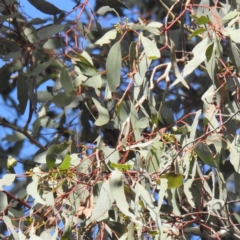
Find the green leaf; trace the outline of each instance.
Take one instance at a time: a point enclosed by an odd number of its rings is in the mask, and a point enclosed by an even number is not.
[[[140,37],[142,43],[146,54],[147,56],[150,60],[154,60],[160,58],[160,52],[158,48],[154,42],[150,40],[146,37],[141,34]]]
[[[110,91],[115,92],[120,83],[121,63],[122,54],[121,51],[121,43],[118,41],[112,46],[109,52],[106,63],[107,79],[108,84]]]
[[[51,145],[47,152],[46,158],[46,162],[49,169],[52,169],[54,167],[57,157],[57,147],[56,145],[52,145],[52,147]]]
[[[61,10],[54,5],[44,0],[28,0],[30,4],[31,4],[40,11],[46,14],[53,15],[59,14],[60,13],[64,11],[62,10]]]
[[[206,24],[210,22],[210,19],[209,18],[205,16],[202,16],[198,18],[196,22],[199,26],[200,25]]]
[[[202,33],[207,31],[207,29],[205,28],[199,28],[193,32],[188,38],[189,39],[191,39],[196,36]]]
[[[60,81],[67,97],[72,95],[70,94],[72,94],[74,89],[72,81],[68,73],[68,72],[65,67],[63,67],[60,74]]]
[[[95,122],[93,123],[97,126],[102,126],[108,123],[110,118],[108,110],[101,105],[101,104],[97,99],[93,98],[92,99],[96,107],[98,112],[98,116]]]
[[[110,166],[117,169],[121,171],[126,171],[132,169],[132,165],[128,164],[124,164],[110,163]]]
[[[113,29],[109,31],[102,36],[104,37],[102,37],[94,43],[101,46],[103,46],[104,44],[108,44],[112,41],[111,40],[115,39],[117,35],[117,30],[115,29]]]
[[[137,46],[137,42],[131,42],[129,49],[129,60],[132,64],[134,61],[135,59],[136,61],[137,56],[137,52],[136,48]]]
[[[211,58],[213,53],[214,46],[214,43],[211,43],[207,48],[205,53],[206,55],[206,59],[208,62]]]
[[[52,98],[52,102],[58,107],[64,107],[70,104],[73,100],[74,99],[70,96],[66,96],[65,92],[61,92],[59,93]]]
[[[51,146],[50,147],[47,152],[46,156],[46,160],[47,166],[49,169],[52,169],[54,166],[56,162],[58,155],[68,148],[70,143],[64,142],[58,145],[55,145],[55,144]]]
[[[175,188],[179,187],[183,185],[183,180],[184,178],[182,174],[168,173],[167,174],[161,175],[161,177],[159,178],[163,179],[167,179],[168,181],[168,189]]]
[[[60,170],[66,170],[70,167],[71,163],[71,156],[70,158],[69,154],[67,154],[63,161],[58,167]]]

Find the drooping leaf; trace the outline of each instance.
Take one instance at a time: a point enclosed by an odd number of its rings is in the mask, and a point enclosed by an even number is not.
[[[236,11],[231,11],[226,14],[221,20],[223,24],[227,23],[228,22],[234,18],[238,16],[238,12],[235,10]]]
[[[3,176],[4,177],[0,179],[0,191],[1,191],[5,190],[3,188],[3,186],[8,186],[12,185],[13,181],[14,182],[16,175],[17,174],[6,174]]]
[[[61,10],[54,5],[44,0],[28,0],[30,4],[31,4],[40,11],[46,14],[53,15],[59,14],[60,13],[64,11],[62,10]]]
[[[184,185],[184,192],[186,196],[187,200],[188,198],[188,203],[190,204],[192,208],[195,208],[195,202],[193,200],[193,196],[190,190],[190,189],[192,185],[193,181],[192,179],[188,179],[185,183],[184,181],[183,187]]]
[[[26,136],[23,134],[19,132],[15,132],[11,135],[8,135],[8,134],[3,138],[2,139],[2,140],[10,142],[15,142],[20,141],[26,139]]]
[[[0,212],[6,211],[8,204],[7,196],[4,192],[0,191]]]
[[[236,43],[240,43],[240,37],[239,39],[240,29],[236,29],[234,30],[229,30],[228,32],[232,41],[234,41]]]
[[[67,154],[63,161],[58,167],[60,170],[66,170],[70,167],[71,163],[71,157]]]
[[[111,207],[112,206],[112,202],[110,194],[109,184],[109,180],[107,180],[107,181],[103,183],[101,189],[100,193],[98,197],[97,203],[95,205],[92,213],[91,220],[93,222],[97,221],[104,217],[107,212]]]
[[[121,171],[126,171],[131,169],[132,167],[132,165],[128,164],[124,164],[110,163],[110,166],[117,169]]]
[[[102,37],[95,42],[95,44],[102,46],[105,44],[109,44],[111,41],[111,40],[115,39],[117,35],[117,30],[115,29],[113,29],[109,31],[102,36],[104,37]]]
[[[36,76],[43,72],[43,71],[51,65],[53,61],[51,60],[49,61],[37,64],[35,68],[30,72],[26,73],[22,73],[22,75],[27,76]]]
[[[194,57],[186,64],[183,70],[181,77],[178,77],[171,86],[174,86],[180,82],[182,77],[184,78],[185,77],[194,71],[206,58],[205,52],[208,46],[208,42],[209,40],[208,38],[204,38],[201,42],[196,45],[193,50]]]
[[[17,97],[19,102],[19,106],[18,104],[20,114],[24,114],[27,105],[28,99],[28,85],[26,80],[28,79],[21,74],[19,74],[17,84]]]
[[[47,152],[46,157],[46,162],[49,169],[52,169],[53,168],[55,164],[59,154],[60,154],[64,151],[69,147],[69,143],[65,142],[62,143],[58,145],[55,145],[55,144],[51,146],[50,147]]]
[[[27,194],[31,195],[36,202],[42,204],[46,204],[46,203],[41,197],[38,191],[38,187],[39,179],[36,175],[33,176],[33,180],[32,182],[28,184],[26,191],[27,191]]]
[[[131,218],[132,221],[136,223],[143,224],[138,220],[137,220],[135,216],[129,210],[129,206],[127,202],[125,193],[124,192],[124,184],[122,179],[123,177],[122,173],[118,170],[114,170],[111,175],[110,179],[109,180],[109,189],[111,193],[111,196],[112,202],[115,201],[117,206],[122,213]]]
[[[207,31],[207,29],[205,28],[199,28],[193,32],[188,38],[189,39],[191,39],[196,36],[202,33]]]
[[[39,37],[40,40],[43,40],[49,38],[63,30],[64,26],[65,25],[49,25],[51,26],[44,27],[38,30],[37,33]]]
[[[136,122],[135,127],[138,128],[143,129],[149,127],[149,120],[145,117],[144,117],[140,119]]]
[[[74,89],[73,84],[68,72],[64,66],[61,71],[60,78],[60,79],[62,86],[64,89],[66,96],[71,96],[71,93],[72,95]]]
[[[239,159],[240,153],[240,147],[235,145],[234,141],[230,146],[230,161],[234,168],[236,172],[240,174],[240,157]]]
[[[0,23],[2,23],[8,20],[12,20],[10,19],[15,18],[19,16],[21,14],[19,12],[15,12],[15,13],[7,15],[1,15],[0,18]]]
[[[155,42],[154,44],[154,42],[150,40],[146,37],[141,34],[140,37],[142,43],[146,54],[147,56],[150,60],[154,60],[160,58],[160,52],[157,47]]]
[[[208,62],[211,58],[213,53],[214,46],[214,43],[212,43],[207,47],[206,51],[205,55],[206,53],[206,59]]]
[[[10,218],[8,216],[4,215],[3,218],[3,220],[7,227],[10,231],[14,238],[14,240],[20,240],[18,235],[14,228]]]
[[[112,11],[116,12],[116,10],[115,9],[108,6],[104,6],[99,9],[98,10],[96,13],[100,15],[105,15],[107,12]]]
[[[210,150],[208,146],[203,143],[199,143],[195,146],[194,150],[202,161],[206,164],[212,167],[217,167],[218,162],[217,164],[217,162],[215,158],[214,160],[213,154]]]
[[[231,41],[230,40],[230,45],[231,51],[228,51],[228,55],[231,60],[231,61],[234,65],[236,67],[236,71],[239,72],[240,72],[240,53],[239,49],[235,43]]]
[[[206,24],[210,22],[210,19],[208,17],[204,16],[200,16],[197,20],[196,22],[199,26],[200,25]]]
[[[97,126],[102,126],[108,123],[109,119],[110,119],[108,110],[102,106],[100,102],[95,98],[92,98],[93,101],[97,109],[98,113],[98,117],[94,123]]]
[[[182,174],[168,173],[167,174],[161,175],[161,179],[167,179],[168,181],[168,189],[175,188],[179,187],[183,185],[183,178],[184,178]]]
[[[180,73],[179,68],[177,62],[176,54],[176,50],[175,43],[170,39],[171,46],[170,47],[170,57],[172,68],[174,72],[175,75],[184,86],[189,89],[189,86],[185,80]]]
[[[59,93],[52,98],[52,102],[58,107],[64,107],[70,104],[73,100],[74,99],[70,96],[66,96],[65,92],[61,92]]]
[[[121,52],[121,46],[120,42],[116,42],[111,48],[108,55],[106,63],[107,78],[108,86],[110,90],[110,91],[115,92],[120,83],[121,64],[122,53]]]

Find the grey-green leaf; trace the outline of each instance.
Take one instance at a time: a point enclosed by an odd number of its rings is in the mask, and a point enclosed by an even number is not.
[[[121,44],[118,40],[112,47],[109,52],[106,63],[107,79],[108,84],[109,88],[112,92],[115,92],[120,83],[120,78],[121,78],[120,74],[121,68],[121,60],[122,56],[121,49]]]
[[[10,218],[7,216],[3,216],[3,220],[7,227],[10,231],[12,234],[15,240],[19,240],[19,237],[16,231],[15,231]]]
[[[28,0],[30,4],[31,4],[40,11],[46,14],[53,15],[59,14],[60,13],[64,11],[62,10],[61,10],[54,5],[46,1],[42,0]]]
[[[0,191],[0,212],[4,212],[3,211],[7,209],[5,208],[9,205],[8,204],[7,196],[4,192]]]
[[[61,92],[59,93],[55,96],[52,99],[53,103],[58,107],[64,107],[70,104],[72,101],[73,100],[71,96],[66,96],[65,92]]]
[[[28,87],[26,77],[25,77],[21,74],[19,74],[17,84],[17,97],[19,102],[18,109],[20,113],[20,114],[24,114],[27,105],[28,99]]]
[[[38,30],[37,32],[40,39],[43,40],[53,36],[54,35],[58,33],[63,30],[64,26],[65,25],[49,25],[51,26],[44,27]]]
[[[115,29],[113,29],[109,31],[102,36],[104,37],[102,37],[94,43],[97,44],[101,46],[103,46],[103,44],[108,44],[112,41],[111,40],[115,39],[117,35],[117,30]]]
[[[210,150],[208,146],[200,142],[200,143],[197,144],[194,149],[197,154],[202,161],[206,164],[212,167],[217,167],[217,162],[215,160],[217,159],[214,159],[213,154]]]
[[[94,207],[91,218],[92,221],[97,221],[105,215],[110,208],[112,204],[110,193],[109,184],[109,180],[108,180],[102,184],[101,190],[99,195],[98,198],[97,202]]]
[[[149,127],[149,119],[145,117],[144,117],[140,119],[136,122],[135,127],[138,128],[143,129],[147,127]]]
[[[17,174],[5,174],[1,180],[0,178],[0,191],[4,190],[3,187],[4,186],[8,186],[12,185],[13,181],[14,182],[16,175]]]
[[[140,38],[144,48],[146,54],[148,58],[152,60],[160,58],[160,52],[158,48],[154,42],[150,40],[146,37],[142,35],[140,35]]]
[[[110,119],[108,110],[101,105],[101,104],[97,99],[93,98],[92,99],[98,111],[98,117],[94,123],[97,126],[101,126],[106,124],[109,122],[109,118]]]
[[[64,66],[61,71],[60,77],[60,81],[62,85],[63,89],[64,88],[66,96],[71,96],[71,92],[72,93],[74,89],[72,81],[68,73],[68,72]]]

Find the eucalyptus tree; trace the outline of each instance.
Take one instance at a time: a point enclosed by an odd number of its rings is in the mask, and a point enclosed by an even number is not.
[[[205,239],[239,239],[239,179],[240,167],[239,123],[240,65],[239,48],[240,38],[238,1],[210,1],[206,0],[196,1],[124,1],[102,0],[95,3],[91,1],[73,1],[71,10],[67,12],[58,6],[42,0],[29,0],[30,5],[50,17],[31,16],[31,12],[25,12],[22,1],[0,0],[1,39],[0,44],[1,69],[0,90],[3,106],[0,115],[1,140],[0,218],[1,238],[19,239],[189,239],[193,234]]]

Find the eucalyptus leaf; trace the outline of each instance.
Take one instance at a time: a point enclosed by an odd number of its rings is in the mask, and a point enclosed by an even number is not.
[[[61,71],[60,78],[61,83],[65,91],[65,93],[67,97],[71,96],[72,93],[74,89],[73,84],[68,72],[64,66]]]
[[[106,63],[107,78],[108,86],[110,90],[110,91],[115,92],[120,83],[120,80],[121,62],[122,55],[121,50],[121,46],[120,42],[116,42],[111,48],[108,55]]]
[[[146,37],[142,35],[140,35],[140,38],[144,48],[146,54],[149,59],[152,60],[160,58],[160,52],[157,47],[155,42],[154,44],[154,42],[150,40]]]
[[[101,126],[107,124],[109,122],[109,118],[110,119],[108,110],[102,106],[102,105],[97,99],[93,98],[92,99],[97,109],[98,113],[98,117],[94,123],[97,126]]]
[[[64,11],[62,10],[61,10],[54,5],[46,1],[42,0],[28,0],[30,4],[31,4],[40,11],[46,14],[53,15],[59,14],[60,13]]]

